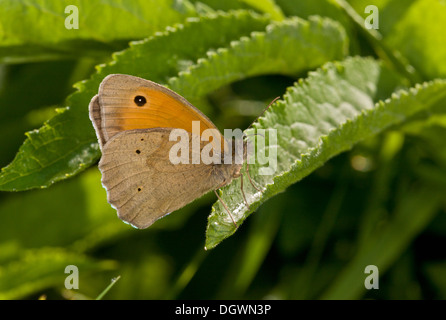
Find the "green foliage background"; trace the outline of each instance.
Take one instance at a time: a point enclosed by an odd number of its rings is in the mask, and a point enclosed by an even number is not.
[[[95,299],[109,284],[112,278],[121,277],[107,293],[105,299],[446,299],[446,215],[446,50],[444,34],[446,27],[446,2],[442,0],[311,0],[301,1],[275,0],[203,0],[97,1],[0,0],[0,205],[0,299]],[[208,115],[219,128],[247,128],[276,96],[282,97],[248,130],[277,128],[278,171],[272,176],[260,176],[256,165],[250,167],[251,176],[266,189],[262,195],[244,184],[251,209],[244,208],[238,179],[220,192],[240,225],[237,231],[214,195],[210,193],[145,230],[136,230],[120,221],[107,201],[96,164],[101,154],[88,115],[88,105],[103,78],[110,73],[132,74],[164,84],[181,94]],[[80,273],[79,290],[65,290],[65,266],[77,265]],[[365,266],[376,265],[380,271],[379,290],[365,290]],[[365,8],[372,4],[379,8],[379,30],[364,28]],[[66,5],[76,5],[79,10],[79,30],[65,29]]]

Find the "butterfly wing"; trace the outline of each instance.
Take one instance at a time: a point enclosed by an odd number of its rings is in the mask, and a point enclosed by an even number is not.
[[[170,132],[174,129],[164,128],[151,128],[126,131],[116,134],[104,145],[102,157],[99,164],[99,168],[102,173],[102,182],[107,191],[108,202],[117,209],[119,218],[138,228],[146,228],[163,216],[182,207],[207,192],[218,187],[225,178],[224,174],[216,174],[214,165],[196,164],[172,164],[169,158],[169,153],[172,146],[179,142],[169,140]],[[189,149],[192,154],[192,148]]]
[[[116,134],[126,130],[153,128],[157,127],[176,128],[180,128],[192,133],[192,121],[200,121],[200,134],[207,129],[217,129],[213,123],[202,113],[185,99],[174,92],[162,86],[151,81],[129,75],[119,74],[113,74],[106,77],[102,82],[99,89],[98,100],[93,100],[90,104],[90,118],[97,120],[95,129],[101,132],[97,135],[102,137],[104,143]],[[99,109],[99,116],[97,113]]]

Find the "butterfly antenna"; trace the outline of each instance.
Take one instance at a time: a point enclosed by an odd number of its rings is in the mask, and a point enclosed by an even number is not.
[[[280,100],[280,96],[272,100],[269,104],[259,116],[251,123],[247,129],[251,128],[252,125],[269,109],[271,105],[275,103],[279,98]]]
[[[266,137],[262,134],[258,133],[246,134],[244,132],[243,136],[244,134],[244,137],[254,136],[259,135],[265,138]]]
[[[238,226],[235,221],[229,209],[225,203],[218,194],[217,189],[214,189],[214,192],[219,200],[222,204],[228,213],[232,221],[236,228],[238,228]]]

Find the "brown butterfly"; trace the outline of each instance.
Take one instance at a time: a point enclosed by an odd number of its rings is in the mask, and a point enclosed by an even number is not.
[[[174,129],[183,129],[189,136],[189,141],[193,141],[193,121],[199,121],[201,134],[207,129],[215,129],[221,142],[221,154],[222,160],[227,152],[234,152],[229,143],[221,134],[213,123],[201,112],[180,95],[154,82],[133,76],[120,74],[113,74],[106,77],[100,85],[98,94],[93,97],[89,106],[89,112],[102,152],[99,168],[102,174],[102,183],[107,191],[107,200],[117,211],[120,219],[138,228],[147,228],[158,219],[173,211],[177,210],[206,193],[213,190],[228,212],[234,224],[237,225],[228,208],[219,196],[216,190],[230,183],[234,178],[241,177],[242,194],[246,205],[248,205],[243,189],[242,164],[236,164],[234,160],[231,164],[220,163],[203,164],[205,163],[173,164],[169,157],[170,150],[178,142],[168,139]],[[194,153],[201,152],[205,146],[205,142],[201,141],[199,149],[191,147],[189,156],[194,158]],[[243,158],[246,159],[246,141],[243,145]],[[250,181],[257,190],[251,179],[248,175]]]

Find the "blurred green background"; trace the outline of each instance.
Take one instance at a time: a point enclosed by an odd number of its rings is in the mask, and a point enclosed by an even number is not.
[[[241,226],[236,234],[208,252],[204,250],[205,231],[211,206],[216,199],[212,193],[157,222],[147,230],[137,230],[123,223],[107,202],[96,165],[73,177],[57,183],[47,189],[0,193],[0,299],[77,299],[97,297],[117,275],[122,277],[107,294],[106,299],[333,299],[446,299],[446,233],[445,198],[438,199],[438,189],[446,195],[445,121],[426,129],[425,134],[410,135],[410,127],[385,132],[334,158],[308,177],[267,202]],[[327,16],[342,23],[350,38],[350,54],[378,57],[364,33],[335,1],[261,1],[263,8],[251,1],[160,1],[182,13],[162,20],[152,20],[138,11],[139,1],[135,1],[126,11],[140,17],[146,27],[134,33],[131,25],[118,37],[109,39],[92,37],[77,48],[70,39],[40,41],[39,29],[54,27],[35,24],[28,37],[14,37],[14,31],[7,32],[13,18],[24,21],[38,10],[36,5],[20,4],[0,0],[0,85],[0,166],[4,167],[13,160],[28,131],[39,128],[43,122],[56,114],[55,108],[63,106],[67,96],[75,91],[72,84],[92,76],[96,65],[110,61],[112,52],[125,49],[129,41],[146,38],[170,25],[212,10],[246,9],[286,16]],[[441,0],[365,1],[348,1],[359,16],[365,17],[364,8],[371,3],[380,8],[380,31],[387,46],[400,52],[413,66],[423,81],[446,76],[445,32],[446,2]],[[219,89],[208,97],[213,120],[219,128],[246,128],[272,99],[283,94],[297,79],[278,75],[266,75],[240,81]],[[66,290],[64,268],[70,264],[78,265],[80,278],[78,290]],[[365,290],[366,265],[377,265],[379,269],[379,290]],[[52,1],[29,1],[44,8]],[[112,24],[114,16],[108,16],[104,23]],[[59,12],[59,21],[67,15]]]

